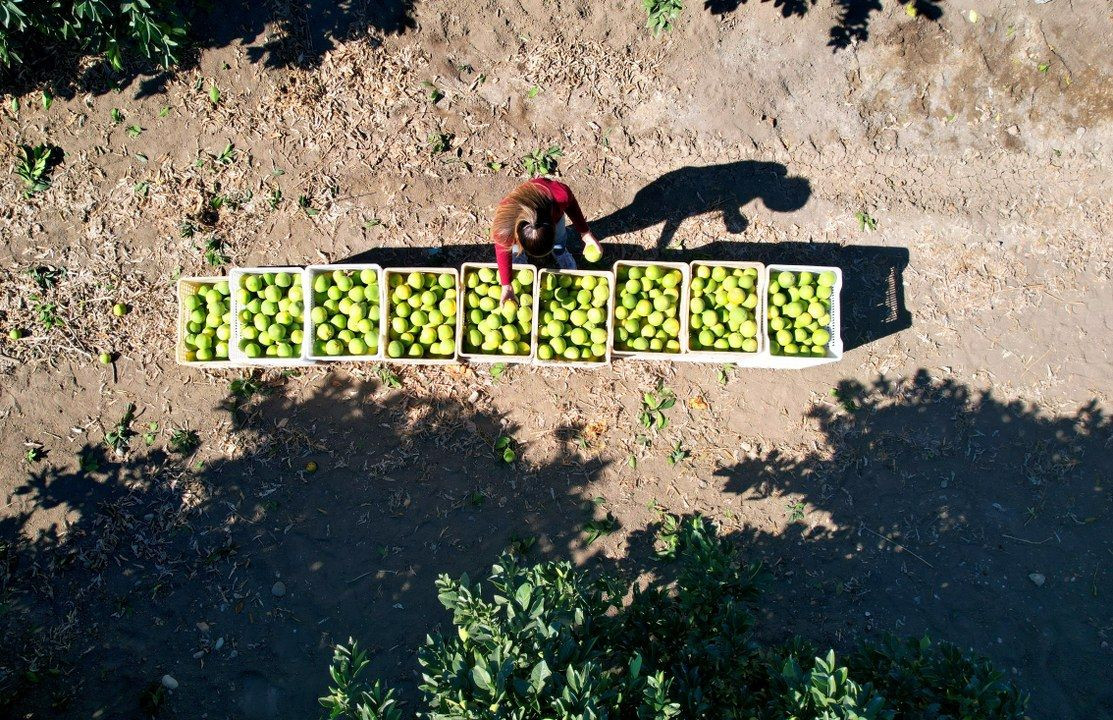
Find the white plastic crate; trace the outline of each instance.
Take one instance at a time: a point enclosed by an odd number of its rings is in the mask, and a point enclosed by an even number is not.
[[[618,306],[618,290],[617,285],[620,266],[629,267],[633,266],[644,267],[655,265],[681,271],[682,278],[679,290],[680,306],[678,310],[678,318],[680,325],[679,341],[681,348],[679,352],[620,350],[616,347],[612,348],[613,357],[618,358],[649,360],[675,360],[687,352],[687,341],[689,318],[689,290],[691,275],[691,268],[688,263],[621,260],[616,262],[613,267],[614,281],[611,288],[610,311],[612,315],[611,323],[614,323],[613,314]],[[611,332],[611,345],[616,342]]]
[[[677,359],[694,362],[717,363],[729,363],[742,367],[768,367],[767,362],[765,335],[765,311],[767,276],[764,265],[760,262],[740,261],[723,261],[708,260],[691,262],[691,272],[693,277],[697,266],[735,268],[754,268],[757,272],[757,286],[756,290],[758,299],[755,316],[758,327],[758,349],[754,352],[745,352],[738,350],[691,350],[689,326],[687,322],[682,339],[683,357]],[[686,321],[691,321],[687,310],[690,306],[690,280],[686,306]]]
[[[604,359],[599,361],[585,361],[549,360],[535,359],[534,363],[539,366],[585,368],[596,368],[611,364],[613,345],[613,309],[612,305],[615,277],[613,271],[577,270],[557,270],[541,269],[537,275],[537,310],[534,315],[533,330],[533,335],[540,342],[538,331],[539,319],[543,310],[541,299],[541,284],[545,275],[563,275],[603,277],[607,279],[612,289],[612,294],[608,296],[607,305],[604,309],[607,321],[607,330],[606,353]]]
[[[177,336],[175,355],[176,362],[180,365],[205,369],[223,369],[241,366],[231,360],[191,361],[186,359],[185,354],[184,338],[188,321],[183,302],[186,291],[193,293],[202,285],[211,285],[226,280],[226,277],[204,276],[180,277],[177,284],[178,313]],[[231,336],[229,341],[229,353],[231,358]],[[236,315],[232,315],[234,325]]]
[[[313,361],[305,357],[304,342],[299,348],[300,356],[291,358],[266,357],[248,358],[239,347],[242,339],[240,324],[241,304],[239,300],[239,291],[243,278],[248,275],[261,275],[267,273],[287,272],[296,276],[295,282],[302,283],[303,267],[282,266],[280,267],[253,267],[232,269],[229,274],[229,281],[232,300],[232,319],[230,353],[230,360],[241,365],[280,367],[301,367],[315,365]]]
[[[392,276],[397,275],[407,275],[413,272],[448,274],[453,277],[457,296],[457,304],[458,308],[462,301],[462,296],[459,271],[455,268],[433,267],[388,267],[383,270],[382,280],[380,284],[383,294],[383,303],[381,317],[380,347],[384,355],[384,360],[391,363],[415,365],[440,365],[458,363],[459,351],[458,343],[451,357],[433,358],[428,357],[416,358],[405,357],[397,358],[392,358],[386,355],[386,348],[389,341],[389,331],[391,326],[390,303],[391,287],[389,283]]]
[[[508,355],[465,352],[464,347],[465,324],[464,315],[468,312],[464,300],[468,290],[466,281],[469,274],[482,268],[497,269],[497,263],[475,263],[470,262],[462,264],[460,272],[456,340],[459,357],[470,362],[485,363],[530,363],[535,359],[537,347],[537,319],[539,304],[538,268],[531,264],[512,264],[512,274],[520,270],[533,270],[532,294],[534,299],[532,328],[530,338],[530,353],[526,355]]]
[[[303,294],[305,301],[305,310],[303,316],[303,344],[302,353],[306,358],[317,361],[336,362],[350,361],[355,362],[378,361],[383,359],[385,352],[382,342],[385,311],[385,281],[381,267],[376,264],[366,264],[351,263],[347,264],[313,265],[306,267],[302,277]],[[353,355],[315,355],[314,348],[316,335],[311,316],[314,305],[314,295],[313,286],[315,278],[324,273],[330,273],[336,270],[359,272],[367,269],[374,270],[378,281],[378,299],[380,316],[375,334],[379,341],[378,350],[375,354]]]
[[[823,272],[834,272],[836,279],[830,300],[830,321],[827,327],[831,336],[825,356],[773,355],[769,352],[767,322],[763,319],[761,333],[765,342],[765,367],[783,369],[796,369],[834,362],[842,358],[843,352],[840,318],[840,298],[842,283],[841,268],[828,266],[784,265],[769,265],[766,269],[765,277],[767,289],[769,280],[775,273],[786,271],[798,273],[806,270],[817,275]],[[763,316],[767,316],[768,293],[764,292],[762,296]]]

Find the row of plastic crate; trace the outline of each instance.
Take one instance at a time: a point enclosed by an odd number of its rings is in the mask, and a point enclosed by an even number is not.
[[[383,268],[375,264],[342,264],[299,267],[256,267],[232,269],[228,277],[231,302],[231,323],[228,360],[199,361],[188,357],[184,341],[189,318],[183,298],[203,284],[212,284],[226,279],[219,277],[183,277],[178,282],[179,315],[176,358],[179,364],[212,369],[252,366],[304,366],[334,362],[384,361],[401,364],[446,364],[464,361],[518,363],[565,367],[600,367],[618,359],[719,363],[731,363],[744,367],[775,368],[801,368],[837,361],[843,354],[840,323],[841,270],[835,266],[765,265],[761,263],[707,260],[684,263],[637,261],[617,261],[612,271],[588,270],[562,271],[540,269],[530,265],[514,265],[515,270],[533,269],[533,296],[535,300],[529,354],[509,355],[463,352],[466,277],[482,268],[495,268],[495,263],[464,263],[461,269],[426,267]],[[610,293],[608,304],[606,356],[598,361],[543,360],[537,357],[540,289],[543,277],[550,275],[588,275],[608,278]],[[388,294],[391,276],[415,272],[451,275],[457,292],[454,353],[442,358],[387,357],[386,350],[389,339]],[[700,266],[756,269],[758,303],[756,313],[758,349],[754,351],[691,349],[689,327],[690,284],[693,270]],[[619,293],[615,279],[623,267],[654,265],[676,269],[682,273],[679,311],[681,352],[623,351],[614,348],[614,311]],[[337,271],[375,271],[379,293],[378,347],[373,355],[321,355],[314,352],[314,328],[311,318],[314,296],[313,285],[317,275]],[[829,340],[825,355],[774,355],[769,350],[767,317],[769,277],[781,272],[833,272],[835,279],[830,300]],[[299,278],[304,302],[302,325],[304,329],[299,355],[287,358],[267,357],[249,358],[242,349],[240,288],[246,276],[286,272]]]

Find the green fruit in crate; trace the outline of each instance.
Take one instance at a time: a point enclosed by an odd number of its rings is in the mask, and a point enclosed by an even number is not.
[[[456,298],[455,278],[451,273],[414,271],[409,274],[390,274],[387,314],[389,328],[388,337],[387,356],[393,358],[450,358],[455,352]]]
[[[289,272],[249,274],[242,277],[240,299],[242,308],[238,319],[240,332],[240,350],[250,358],[266,357],[279,358],[296,357],[300,355],[300,347],[295,347],[294,336],[301,337],[303,308],[301,302],[300,276]],[[218,317],[222,320],[224,316],[217,307],[215,312],[210,306],[210,318]],[[243,291],[247,290],[246,303]]]
[[[681,270],[662,265],[628,266],[620,264],[618,268],[618,302],[615,312],[615,319],[621,322],[622,333],[615,337],[615,348],[622,351],[653,352],[679,352],[680,323],[676,319],[679,315],[680,306],[679,293],[676,289],[681,286],[684,277]],[[676,346],[669,346],[668,339],[677,341]]]
[[[378,272],[371,267],[359,270],[338,268],[330,272],[321,272],[313,278],[313,306],[310,317],[315,337],[324,342],[320,353],[314,348],[313,356],[325,355],[329,357],[374,355],[378,353],[378,321],[381,315],[379,304],[380,297]],[[405,318],[394,318],[407,324],[398,332],[405,332],[409,326]],[[299,308],[291,305],[291,315]]]
[[[532,332],[533,296],[520,290],[532,288],[534,278],[532,269],[517,269],[513,271],[511,283],[518,295],[517,302],[511,301],[500,304],[502,289],[496,269],[484,267],[476,269],[469,268],[465,273],[465,305],[474,309],[464,317],[463,350],[468,353],[477,354],[516,356],[529,354],[529,345],[526,341],[524,352],[518,340],[523,337],[527,342]]]
[[[539,310],[542,314],[541,319],[552,318],[539,325],[538,356],[541,360],[563,361],[602,362],[606,359],[607,313],[611,288],[608,277],[593,275],[575,275],[557,272],[546,272],[543,276],[539,301]]]
[[[781,305],[779,314],[775,315],[771,306],[767,323],[771,354],[776,355],[805,355],[821,357],[826,356],[832,333],[827,327],[830,323],[831,300],[837,277],[833,271],[814,272],[805,270],[795,273],[784,271],[771,275],[770,292],[770,303],[776,302],[772,290],[777,289],[777,295],[786,295],[790,299]]]
[[[757,352],[757,341],[746,342],[756,337],[758,329],[756,320],[758,303],[757,288],[758,272],[756,268],[738,268],[719,265],[698,264],[694,266],[689,306],[689,343],[693,350],[742,352]],[[782,304],[789,299],[785,297],[771,297],[771,304]]]
[[[213,283],[201,283],[186,291],[182,298],[182,304],[187,314],[182,340],[183,357],[189,362],[206,362],[228,359],[227,342],[231,337],[230,292],[226,281]],[[119,302],[112,310],[118,316],[127,314],[131,309]],[[254,297],[251,293],[247,293],[249,297]]]

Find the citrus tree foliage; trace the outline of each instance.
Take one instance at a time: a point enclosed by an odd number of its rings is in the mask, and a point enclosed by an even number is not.
[[[380,683],[368,686],[358,677],[368,663],[353,641],[339,648],[332,667],[333,688],[321,701],[332,719],[391,720],[414,717],[442,720],[667,720],[671,718],[802,720],[1022,720],[1027,699],[984,659],[971,658],[944,642],[890,639],[839,658],[833,650],[820,653],[801,638],[784,645],[764,645],[754,636],[760,568],[740,562],[736,551],[698,516],[679,521],[669,518],[658,535],[661,577],[643,590],[612,576],[593,576],[561,561],[526,565],[507,555],[493,568],[487,586],[442,575],[436,583],[441,603],[452,613],[453,633],[431,637],[420,651],[423,702],[417,712],[406,712]]]
[[[18,67],[29,60],[29,51],[66,46],[80,52],[103,54],[116,69],[122,68],[125,53],[134,53],[167,68],[178,60],[179,46],[186,34],[185,23],[173,0],[131,0],[127,1],[87,0],[0,0],[0,67]]]

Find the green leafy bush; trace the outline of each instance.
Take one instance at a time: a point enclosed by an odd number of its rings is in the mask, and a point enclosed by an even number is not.
[[[104,54],[115,69],[122,69],[124,53],[135,53],[164,67],[172,66],[178,59],[179,47],[186,34],[186,25],[174,0],[131,0],[124,2],[111,2],[103,0],[0,0],[0,68],[22,66],[31,49],[67,47],[83,53]]]
[[[683,8],[683,0],[642,0],[647,13],[647,27],[652,30],[655,35],[659,35],[663,31],[670,31],[674,20],[678,17]]]
[[[440,601],[453,614],[454,635],[430,637],[419,653],[424,706],[415,717],[443,720],[497,719],[595,720],[692,718],[796,720],[1021,720],[1027,699],[984,660],[967,657],[952,645],[890,639],[877,646],[863,646],[843,664],[831,650],[821,656],[803,639],[781,646],[762,646],[753,633],[759,594],[760,567],[741,563],[735,550],[698,516],[664,522],[658,544],[662,575],[644,590],[611,576],[594,577],[562,561],[525,566],[506,555],[493,567],[487,592],[464,576],[458,581],[442,575],[436,582]],[[332,666],[333,688],[321,701],[333,719],[401,720],[392,695],[377,683],[369,688],[357,678],[367,664],[366,656],[351,642],[337,649]]]

